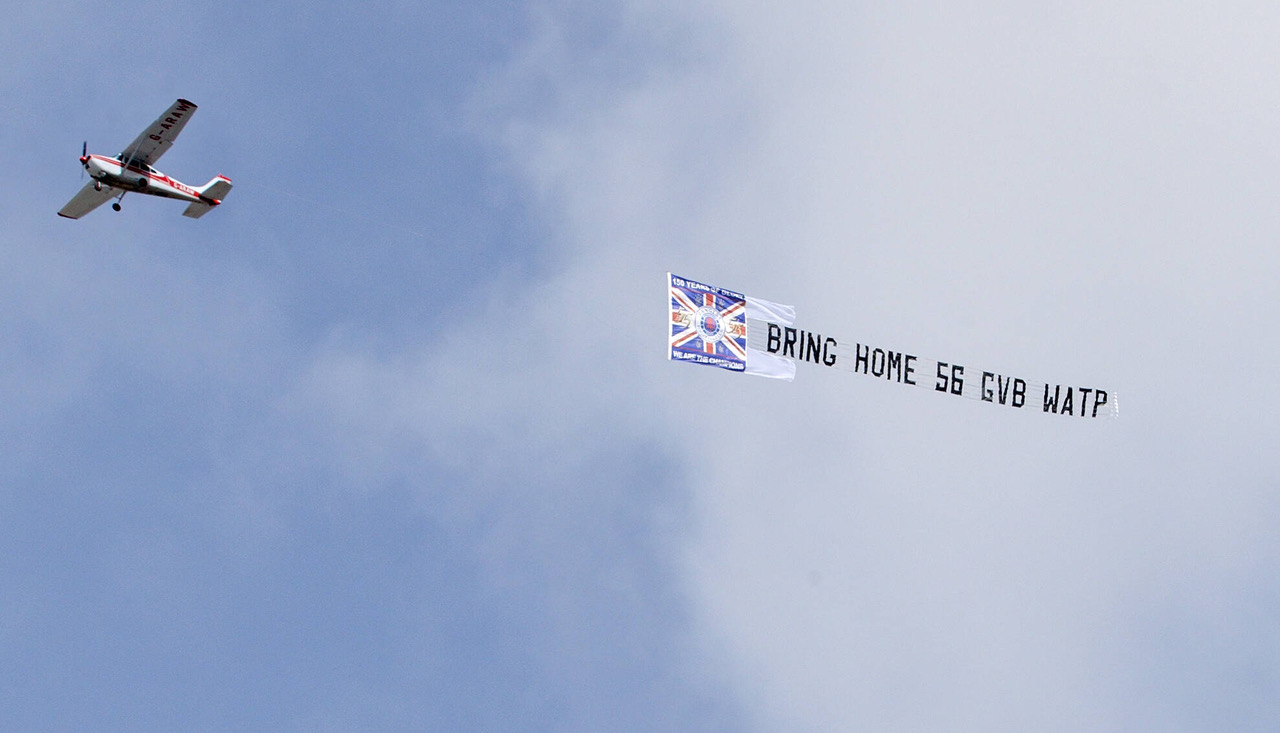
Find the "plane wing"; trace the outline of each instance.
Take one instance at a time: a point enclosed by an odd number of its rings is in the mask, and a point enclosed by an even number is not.
[[[104,184],[99,192],[95,187],[95,182],[90,180],[57,214],[66,218],[77,219],[85,215],[118,194],[118,190]]]
[[[138,162],[150,165],[155,163],[171,146],[197,107],[194,103],[184,99],[178,99],[174,104],[131,143],[122,153],[123,159],[127,161],[131,159]]]

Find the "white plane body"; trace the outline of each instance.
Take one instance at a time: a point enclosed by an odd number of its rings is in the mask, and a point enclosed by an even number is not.
[[[119,200],[129,191],[189,202],[184,215],[196,219],[220,204],[232,187],[230,179],[219,175],[200,188],[189,186],[154,169],[152,165],[171,145],[197,107],[187,100],[179,99],[118,156],[91,155],[84,149],[79,160],[91,179],[58,213],[61,217],[78,219],[112,198],[116,198],[113,208],[118,211],[120,207]]]

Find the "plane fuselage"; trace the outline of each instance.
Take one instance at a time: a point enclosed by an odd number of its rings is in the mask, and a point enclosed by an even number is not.
[[[85,156],[83,163],[89,175],[103,185],[118,189],[191,202],[201,202],[215,204],[215,200],[202,197],[195,189],[144,164],[138,163],[127,164],[115,157],[94,154]]]

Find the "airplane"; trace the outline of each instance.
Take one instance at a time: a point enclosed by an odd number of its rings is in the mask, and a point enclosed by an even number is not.
[[[201,187],[191,187],[151,167],[171,146],[198,106],[186,99],[178,99],[172,106],[144,131],[119,155],[112,157],[87,153],[87,140],[82,147],[80,162],[92,179],[57,213],[64,218],[78,219],[112,198],[116,199],[111,208],[120,212],[120,202],[127,192],[136,192],[190,202],[183,215],[197,219],[220,204],[232,187],[231,180],[220,174]]]

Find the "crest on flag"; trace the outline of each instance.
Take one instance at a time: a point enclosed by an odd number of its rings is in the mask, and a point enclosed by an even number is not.
[[[670,305],[669,359],[710,365],[735,371],[744,371],[746,367],[747,330],[746,317],[746,297],[742,294],[667,274]]]

